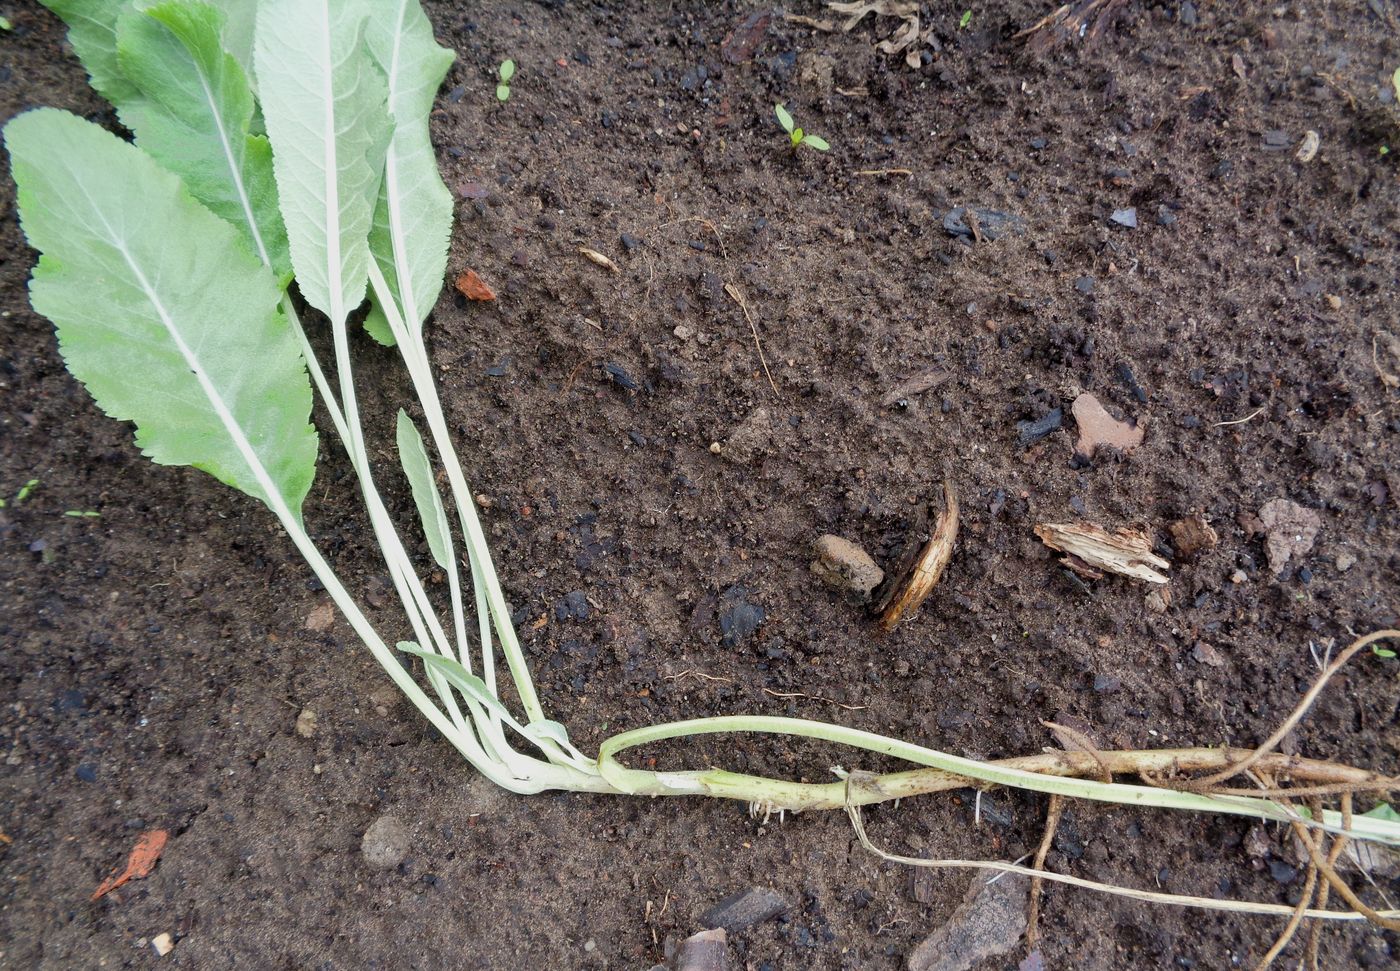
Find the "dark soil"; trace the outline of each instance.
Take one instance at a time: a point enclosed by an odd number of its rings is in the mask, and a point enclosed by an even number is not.
[[[1012,37],[1052,4],[983,0],[960,31],[961,5],[923,4],[936,44],[919,70],[874,49],[894,21],[829,35],[773,17],[750,52],[724,38],[754,12],[747,4],[430,4],[439,39],[459,52],[432,123],[447,183],[460,197],[451,273],[472,266],[501,296],[492,306],[444,295],[429,331],[446,404],[548,707],[587,750],[616,730],[685,717],[751,712],[824,718],[978,757],[1028,754],[1053,743],[1039,719],[1082,718],[1102,747],[1251,744],[1268,734],[1317,674],[1311,654],[1396,619],[1400,574],[1395,435],[1400,412],[1379,371],[1400,372],[1381,331],[1400,334],[1400,153],[1380,154],[1400,47],[1392,0],[1304,3],[1129,2],[1103,36],[1032,52]],[[265,510],[198,472],[151,465],[64,371],[50,325],[26,305],[29,268],[7,177],[3,191],[0,510],[0,965],[59,969],[155,965],[150,938],[173,935],[165,965],[196,968],[646,968],[722,897],[753,884],[775,888],[791,910],[730,939],[739,968],[896,968],[963,900],[965,871],[919,877],[864,853],[839,812],[757,821],[734,803],[501,793],[482,781],[403,703],[343,622],[315,633],[304,622],[326,599]],[[1060,872],[1172,892],[1294,902],[1302,887],[1290,841],[1242,822],[1073,806],[1048,865]],[[1247,967],[1264,953],[1283,921],[1171,910],[1051,886],[1040,922],[1047,968]],[[953,565],[922,613],[887,636],[808,573],[811,541],[831,531],[861,542],[883,564],[898,559],[945,476],[961,496],[966,521]],[[996,791],[975,826],[971,795],[927,797],[867,814],[874,839],[902,853],[1016,859],[1039,844],[1045,801]],[[1077,581],[1031,533],[1044,520],[1144,525],[1165,548],[1170,522],[1198,512],[1215,525],[1219,546],[1173,564],[1168,606],[1132,580]],[[1299,752],[1400,772],[1395,670],[1367,654],[1336,681],[1288,746]],[[0,39],[0,115],[48,103],[115,125],[65,47],[57,19],[25,1]],[[344,577],[375,604],[384,586],[343,459],[327,437],[307,519]],[[723,766],[826,781],[831,765],[878,767],[851,752],[744,738],[657,752],[662,764]],[[1069,402],[1084,388],[1147,429],[1134,453],[1074,463]],[[1316,509],[1324,524],[1313,551],[1275,578],[1249,517],[1276,496]],[[362,395],[383,441],[409,388],[392,353],[361,340]],[[1354,925],[1325,932],[1326,967],[1394,966],[1397,937]],[[94,903],[88,897],[145,829],[172,833],[156,872]],[[404,822],[413,845],[397,869],[369,869],[361,834],[385,812]],[[944,217],[959,205],[1016,217],[995,240],[954,237]],[[788,151],[771,111],[781,99],[832,151]],[[755,632],[723,639],[720,620],[740,601],[763,612]],[[934,368],[951,372],[941,386],[882,405],[899,383]],[[508,105],[495,102],[493,67],[508,55],[521,66]],[[1065,426],[1027,446],[1016,428],[1058,407]],[[747,299],[774,388],[728,283]],[[1315,161],[1294,159],[1307,129],[1321,135]],[[609,255],[619,275],[582,259],[580,245]],[[304,707],[319,715],[312,738],[293,730]],[[399,636],[389,605],[371,613]],[[1134,206],[1136,229],[1111,218]]]

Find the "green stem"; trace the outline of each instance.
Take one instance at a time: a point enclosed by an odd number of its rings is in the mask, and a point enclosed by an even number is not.
[[[599,774],[621,792],[650,795],[708,795],[744,800],[771,811],[807,808],[812,794],[798,784],[716,770],[661,772],[628,769],[617,762],[616,755],[630,748],[660,740],[720,733],[756,732],[825,740],[931,767],[981,782],[1074,798],[1125,805],[1226,814],[1286,822],[1294,818],[1287,809],[1267,799],[1209,796],[1169,789],[1046,775],[968,759],[869,732],[807,720],[772,716],[729,716],[661,724],[624,732],[605,741],[599,750]],[[1400,824],[1355,815],[1349,835],[1400,845]],[[873,802],[896,797],[884,783],[889,776],[862,776],[851,784],[851,792],[864,792],[857,802]],[[1328,810],[1322,822],[1327,827],[1341,827],[1342,815]]]

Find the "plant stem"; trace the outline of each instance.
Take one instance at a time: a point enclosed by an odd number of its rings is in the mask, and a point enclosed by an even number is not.
[[[427,351],[420,334],[410,334],[394,301],[389,286],[375,263],[370,263],[371,284],[394,333],[424,413],[433,441],[449,480],[473,571],[481,577],[489,612],[528,721],[546,720],[529,669],[519,644],[472,497],[462,472],[460,462],[449,434],[427,358]],[[483,678],[494,691],[494,680],[483,670]]]
[[[717,733],[760,732],[824,740],[898,758],[981,782],[1101,802],[1226,814],[1289,822],[1297,817],[1273,801],[1258,798],[1209,796],[1166,789],[1041,774],[1006,765],[976,761],[864,731],[800,719],[769,716],[728,716],[655,725],[622,733],[604,741],[599,754],[599,773],[621,792],[652,795],[712,795],[749,801],[771,811],[809,807],[812,792],[796,784],[717,770],[673,772],[653,772],[625,768],[616,761],[617,754],[629,748],[659,740]],[[1400,825],[1369,817],[1354,817],[1351,835],[1400,845]],[[850,787],[857,792],[868,791],[867,803],[897,798],[900,792],[884,790],[884,776],[862,776],[860,784]],[[1321,822],[1328,827],[1340,827],[1341,815],[1329,811]]]

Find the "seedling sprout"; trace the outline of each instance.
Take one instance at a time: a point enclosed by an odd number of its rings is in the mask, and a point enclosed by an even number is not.
[[[506,59],[498,68],[498,84],[496,88],[496,98],[503,103],[509,100],[511,93],[510,82],[515,75],[516,67],[515,62],[511,59]]]
[[[789,137],[791,146],[794,151],[800,146],[805,145],[819,151],[825,151],[829,150],[829,144],[821,137],[807,133],[801,127],[796,127],[793,119],[789,112],[780,104],[775,104],[775,114],[780,124]]]

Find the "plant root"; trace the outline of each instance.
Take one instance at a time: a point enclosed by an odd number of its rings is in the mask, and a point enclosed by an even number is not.
[[[1381,640],[1400,639],[1400,630],[1383,629],[1358,638],[1329,664],[1292,712],[1267,740],[1245,758],[1203,777],[1182,780],[1154,781],[1148,783],[1182,791],[1203,793],[1253,767],[1276,747],[1282,740],[1301,720],[1333,675],[1361,650]]]
[[[1043,871],[1046,858],[1051,847],[1063,813],[1064,799],[1057,794],[1052,794],[1049,799],[1045,829],[1042,841],[1035,856],[1032,869],[1039,873]],[[1031,880],[1027,929],[1027,951],[1034,951],[1038,942],[1038,924],[1040,909],[1040,900],[1043,887],[1043,876],[1037,875]]]

